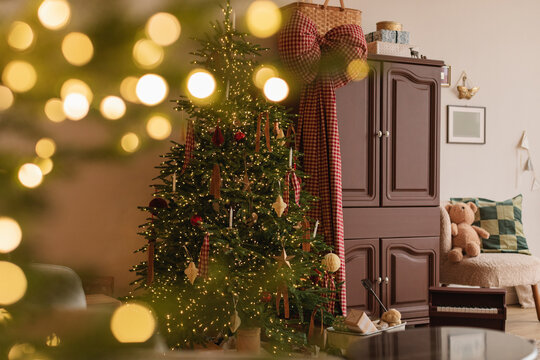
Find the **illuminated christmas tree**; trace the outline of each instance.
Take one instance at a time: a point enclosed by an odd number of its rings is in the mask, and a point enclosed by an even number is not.
[[[187,81],[189,95],[177,101],[177,109],[189,115],[186,144],[175,143],[158,168],[160,172],[151,204],[141,209],[152,214],[141,233],[149,243],[139,250],[147,253],[149,259],[132,268],[139,276],[134,285],[145,290],[145,297],[157,312],[162,333],[172,348],[185,348],[197,343],[216,342],[233,334],[240,328],[260,327],[263,340],[268,341],[270,352],[289,351],[301,348],[308,343],[306,334],[312,317],[326,312],[332,292],[319,284],[330,276],[321,266],[321,261],[329,249],[316,233],[316,224],[306,217],[309,204],[314,199],[301,189],[303,174],[296,166],[300,155],[294,150],[293,119],[282,106],[267,99],[260,88],[260,73],[275,71],[257,64],[256,59],[264,49],[247,41],[245,35],[235,31],[231,7],[228,3],[223,11],[225,20],[212,24],[212,33],[200,40],[201,48],[194,53],[197,67]],[[278,77],[266,82],[267,98],[272,98],[271,83],[284,84]]]

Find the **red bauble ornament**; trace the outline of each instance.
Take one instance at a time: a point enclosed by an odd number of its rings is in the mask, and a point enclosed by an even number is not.
[[[242,141],[246,136],[243,132],[239,131],[234,135],[235,140],[238,142]]]
[[[270,292],[264,291],[261,295],[261,301],[265,303],[269,303],[272,299],[272,294]]]
[[[202,217],[198,215],[193,215],[190,220],[191,224],[194,226],[200,226],[202,222]]]
[[[217,123],[216,128],[212,137],[212,143],[216,146],[222,146],[225,141],[224,137],[219,126]]]
[[[168,207],[167,201],[162,198],[155,198],[151,200],[148,206],[150,208],[149,210],[154,216],[157,215],[158,211],[156,210],[161,209],[163,209]]]

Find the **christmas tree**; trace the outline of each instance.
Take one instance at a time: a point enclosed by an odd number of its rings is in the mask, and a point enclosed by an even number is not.
[[[144,297],[153,306],[158,316],[162,332],[171,348],[188,348],[198,343],[206,344],[234,334],[239,327],[260,327],[263,340],[267,341],[271,352],[298,350],[307,344],[306,333],[313,316],[326,316],[333,291],[321,286],[323,273],[328,275],[321,262],[329,249],[316,233],[316,223],[306,215],[313,198],[301,189],[303,174],[297,166],[300,154],[294,151],[293,117],[279,104],[268,101],[252,81],[258,65],[256,59],[264,49],[247,41],[245,35],[235,30],[231,7],[228,2],[223,10],[224,20],[212,24],[212,33],[199,40],[201,48],[193,54],[198,59],[192,62],[202,69],[197,73],[213,77],[217,85],[212,95],[203,100],[190,95],[177,100],[176,110],[189,114],[186,145],[175,142],[158,167],[160,172],[151,204],[141,209],[152,214],[141,230],[148,243],[139,250],[148,254],[148,260],[133,267],[139,278],[133,284],[146,291]]]

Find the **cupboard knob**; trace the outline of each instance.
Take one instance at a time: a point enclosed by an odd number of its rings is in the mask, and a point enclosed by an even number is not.
[[[388,138],[390,136],[390,132],[388,131],[389,130],[385,131],[385,136]]]
[[[379,130],[376,135],[377,135],[380,139],[383,135],[382,131]]]
[[[384,280],[386,285],[387,283],[388,285],[389,280],[388,276],[387,278],[386,276]]]
[[[377,282],[379,284],[383,283],[382,282],[382,278],[380,277],[378,277]]]

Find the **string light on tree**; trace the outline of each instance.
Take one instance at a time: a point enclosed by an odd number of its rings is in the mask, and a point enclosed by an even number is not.
[[[9,109],[12,105],[14,101],[14,97],[12,92],[8,87],[1,85],[0,86],[0,111],[3,111]]]
[[[288,96],[289,90],[288,84],[282,79],[278,77],[272,77],[265,82],[264,89],[264,93],[268,100],[275,102],[279,102],[283,100]]]
[[[22,298],[26,292],[27,288],[27,280],[25,275],[21,268],[15,264],[5,261],[0,261],[0,274],[2,274],[2,281],[0,281],[0,305],[5,306],[14,304]]]
[[[111,120],[115,120],[119,119],[124,116],[126,110],[126,106],[124,102],[120,97],[114,96],[107,96],[101,101],[100,106],[100,111],[103,116],[104,117]]]
[[[43,174],[40,168],[36,164],[30,163],[26,163],[19,168],[18,174],[18,178],[22,185],[29,188],[34,188],[40,185],[43,179]]]
[[[16,249],[19,245],[22,239],[22,231],[17,221],[11,218],[7,217],[0,217],[0,253],[9,253]]]
[[[23,51],[28,49],[33,44],[34,40],[34,33],[31,27],[27,23],[20,21],[16,21],[11,24],[8,34],[7,41],[9,46],[16,50]]]
[[[26,92],[33,88],[36,83],[37,79],[37,74],[33,66],[29,63],[24,61],[15,60],[10,62],[6,65],[2,74],[2,79],[3,83],[9,87],[12,91],[21,93]]]
[[[115,310],[112,316],[110,326],[112,332],[117,341],[124,343],[142,343],[147,341],[154,334],[156,326],[156,321],[153,312],[147,307],[141,304],[133,303],[128,303],[121,306]]]
[[[275,2],[268,0],[257,0],[252,3],[247,10],[246,19],[249,31],[255,36],[261,38],[266,38],[272,36],[279,30],[281,23],[281,13]]]
[[[169,13],[161,12],[155,14],[148,20],[145,28],[146,34],[152,41],[161,46],[169,46],[179,39],[181,31],[181,27],[180,23],[176,17]]]
[[[63,110],[65,114],[70,120],[77,121],[82,119],[88,114],[89,108],[89,103],[85,95],[80,93],[69,93],[65,98],[63,102]]]
[[[147,121],[146,128],[147,132],[150,137],[156,140],[163,140],[169,137],[171,133],[172,129],[170,121],[165,116],[161,115],[154,115]]]
[[[78,32],[72,32],[65,36],[62,42],[61,46],[62,52],[65,58],[70,64],[78,66],[82,66],[86,64],[91,60],[93,56],[94,50],[92,42],[88,36],[82,33]]]
[[[71,11],[70,6],[68,2],[64,0],[44,0],[38,9],[38,17],[43,26],[49,29],[54,30],[58,30],[66,26],[70,19],[71,15]]]
[[[159,75],[153,74],[148,74],[143,76],[138,80],[136,88],[136,94],[139,99],[143,104],[151,106],[156,105],[162,102],[168,94],[168,87],[167,83],[164,78]]]
[[[140,143],[139,138],[136,134],[132,132],[127,132],[121,139],[121,146],[123,150],[129,153],[131,153],[135,152],[138,148]]]
[[[192,73],[188,76],[187,89],[191,95],[198,99],[203,99],[207,98],[213,94],[216,88],[216,82],[212,74],[205,70],[198,69],[191,72]]]

